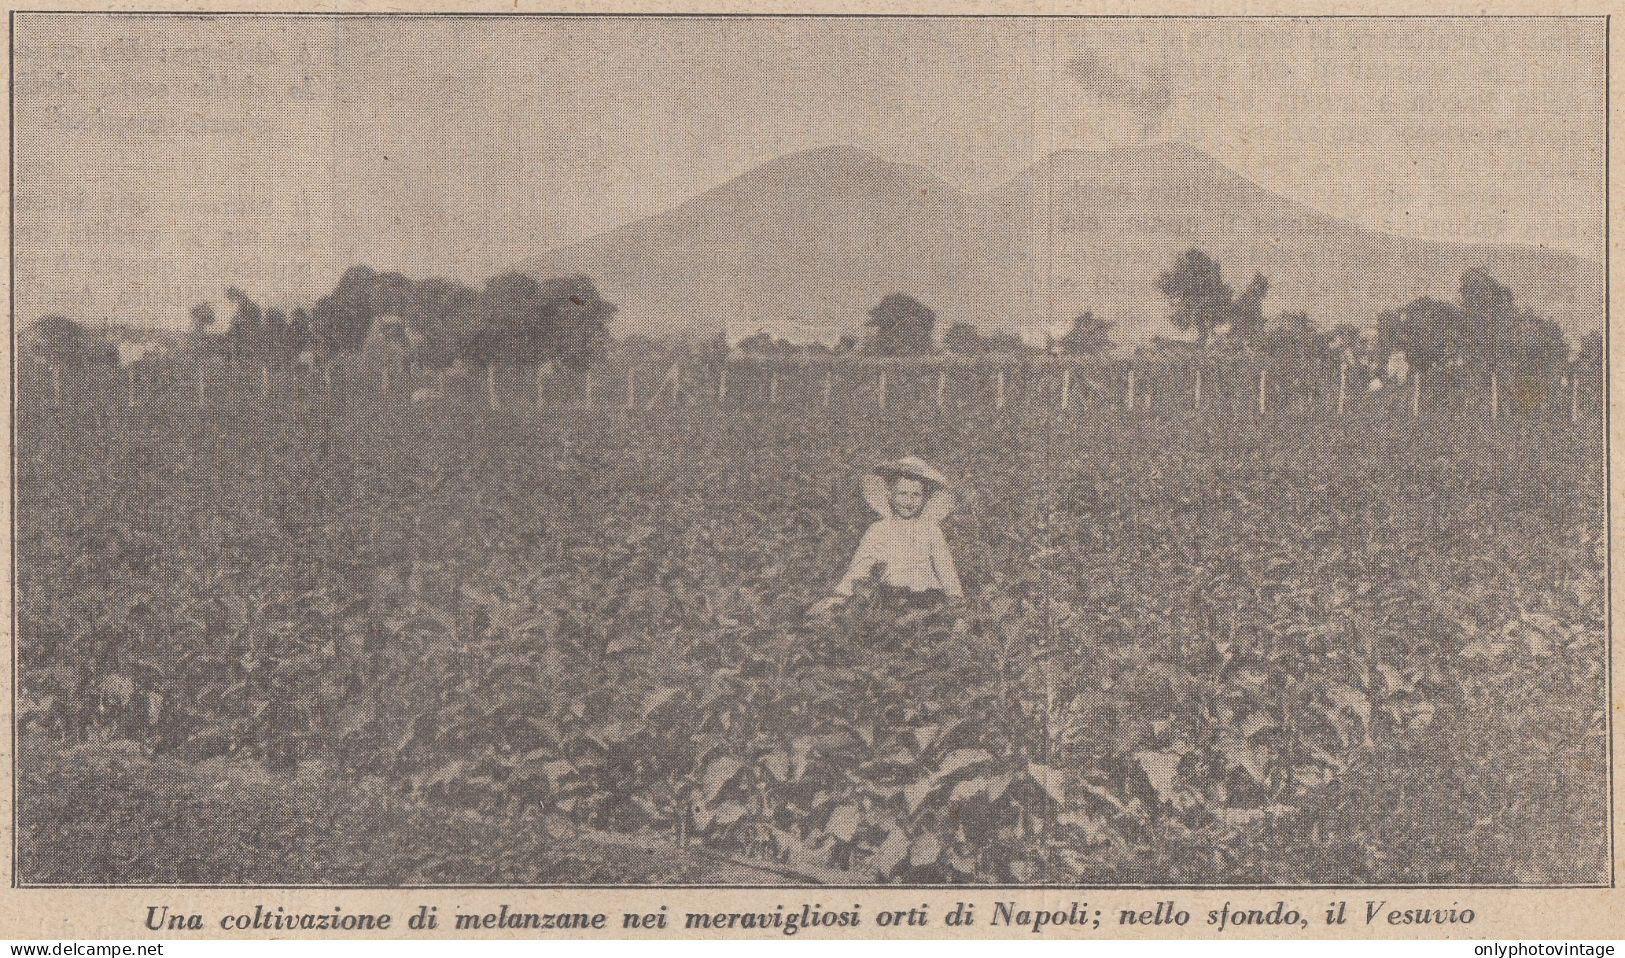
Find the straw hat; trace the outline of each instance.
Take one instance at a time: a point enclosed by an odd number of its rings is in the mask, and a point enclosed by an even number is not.
[[[863,496],[874,511],[883,517],[891,517],[890,484],[893,480],[904,477],[917,479],[923,484],[927,498],[921,510],[920,517],[940,522],[955,507],[955,497],[945,476],[918,456],[908,456],[891,463],[883,464],[873,469],[862,481]]]

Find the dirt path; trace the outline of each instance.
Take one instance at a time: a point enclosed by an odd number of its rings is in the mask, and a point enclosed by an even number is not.
[[[145,756],[119,742],[60,753],[45,743],[26,743],[18,760],[19,877],[26,884],[240,884],[254,885],[577,884],[802,884],[806,880],[678,847],[655,835],[647,838],[599,835],[549,836],[536,821],[510,826],[444,808],[405,800],[381,784],[338,781],[310,770],[288,776],[270,776],[255,766],[218,761],[196,764]]]

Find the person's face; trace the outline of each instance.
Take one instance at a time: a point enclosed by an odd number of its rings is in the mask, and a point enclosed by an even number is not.
[[[922,508],[925,498],[923,483],[916,479],[903,477],[894,480],[891,487],[890,502],[894,515],[900,518],[910,519],[918,515]]]

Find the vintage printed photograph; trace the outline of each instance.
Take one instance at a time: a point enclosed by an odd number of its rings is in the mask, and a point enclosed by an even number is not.
[[[12,13],[13,887],[1087,886],[1097,888],[1612,887],[1607,494],[1607,25],[1602,17],[1321,17],[377,15]],[[838,928],[845,904],[827,896],[804,922]]]

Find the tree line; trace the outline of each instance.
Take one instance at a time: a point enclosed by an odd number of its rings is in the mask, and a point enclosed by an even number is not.
[[[238,364],[275,368],[290,365],[302,358],[313,361],[359,352],[375,341],[408,348],[417,362],[432,368],[446,368],[458,361],[481,367],[553,364],[579,371],[604,360],[610,342],[609,323],[616,311],[586,276],[571,275],[540,279],[518,271],[496,275],[479,288],[436,277],[413,280],[400,273],[355,266],[347,270],[332,289],[307,308],[264,308],[236,286],[225,290],[230,314],[222,320],[212,304],[199,304],[190,311],[192,340],[201,352]],[[117,353],[99,332],[60,315],[46,316],[35,325],[35,345],[50,363],[71,364],[117,362]]]
[[[225,290],[230,312],[223,322],[209,303],[191,309],[193,340],[203,352],[236,363],[272,367],[362,351],[375,341],[401,348],[423,367],[445,369],[456,363],[488,369],[552,364],[579,372],[603,361],[611,344],[610,325],[617,307],[605,301],[590,278],[578,274],[541,279],[518,271],[496,275],[479,288],[437,277],[420,279],[355,265],[309,308],[263,308],[236,286]],[[1151,358],[1163,353],[1246,352],[1309,375],[1320,363],[1355,362],[1375,369],[1397,352],[1419,373],[1444,367],[1509,376],[1536,377],[1562,373],[1573,361],[1599,377],[1604,359],[1602,333],[1588,334],[1573,350],[1559,324],[1517,300],[1510,289],[1478,268],[1464,273],[1455,301],[1423,296],[1377,315],[1374,330],[1345,322],[1327,329],[1301,310],[1265,314],[1271,281],[1259,272],[1237,293],[1214,258],[1196,248],[1184,251],[1157,277],[1156,286],[1169,305],[1169,324],[1191,339],[1156,338],[1138,349]],[[1073,355],[1103,355],[1116,350],[1111,322],[1085,310],[1041,348],[1012,333],[990,332],[960,321],[939,332],[935,310],[906,292],[893,292],[868,311],[861,337],[845,334],[832,344],[801,345],[762,330],[731,345],[722,332],[709,346],[721,358],[736,349],[754,355],[829,355],[918,356],[941,352],[958,355],[1044,351]],[[36,345],[52,363],[117,362],[117,351],[93,331],[58,314],[35,325]],[[634,335],[625,346],[654,345]]]

